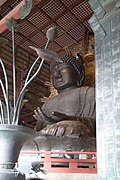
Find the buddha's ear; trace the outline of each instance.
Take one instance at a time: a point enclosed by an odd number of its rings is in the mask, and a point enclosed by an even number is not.
[[[80,81],[79,79],[77,82],[77,86],[80,87],[81,86]]]
[[[85,74],[86,73],[82,72],[81,73],[78,80],[77,81],[77,86],[79,86],[79,87],[84,85],[85,79]]]

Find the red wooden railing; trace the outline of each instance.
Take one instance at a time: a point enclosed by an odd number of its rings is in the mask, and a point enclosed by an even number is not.
[[[50,172],[55,173],[82,173],[91,174],[95,174],[97,173],[97,169],[96,162],[97,164],[96,156],[96,152],[61,152],[41,151],[22,151],[21,154],[28,154],[32,155],[37,154],[41,154],[45,156],[41,158],[40,159],[41,164],[43,168],[43,169],[50,173]],[[86,159],[80,159],[76,158],[72,159],[60,157],[52,157],[58,154],[59,155],[63,155],[68,154],[66,155],[74,154],[81,155],[85,154],[83,155],[92,156]],[[95,156],[94,160],[93,157],[93,156]]]

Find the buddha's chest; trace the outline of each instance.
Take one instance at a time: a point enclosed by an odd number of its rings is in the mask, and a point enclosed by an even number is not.
[[[83,87],[79,88],[76,88],[78,89],[68,91],[60,94],[54,97],[49,99],[43,106],[42,109],[45,115],[50,118],[59,120],[59,117],[55,117],[51,114],[54,112],[58,112],[58,114],[60,113],[64,114],[68,116],[82,117],[95,119],[96,115],[95,110],[95,92],[94,88],[90,87]]]
[[[75,90],[72,90],[72,91],[65,93],[60,94],[55,97],[54,97],[50,99],[49,100],[49,101],[45,103],[42,109],[47,116],[50,117],[51,117],[52,112],[57,112],[65,114],[69,116],[75,116],[77,114],[77,110],[78,111],[80,106],[79,101],[79,92]]]

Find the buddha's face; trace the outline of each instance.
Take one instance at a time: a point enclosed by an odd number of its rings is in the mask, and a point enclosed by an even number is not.
[[[62,90],[66,90],[64,89],[69,88],[75,86],[77,83],[77,75],[78,77],[77,73],[73,67],[67,63],[64,63],[57,65],[54,70],[53,72],[52,70],[52,81],[54,88],[58,90],[59,93]]]

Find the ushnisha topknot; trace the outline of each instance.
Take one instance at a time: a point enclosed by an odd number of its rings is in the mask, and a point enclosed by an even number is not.
[[[82,59],[75,59],[77,58],[71,55],[65,55],[61,57],[62,62],[54,61],[51,63],[50,68],[51,72],[55,70],[57,67],[57,65],[64,63],[67,63],[71,65],[75,70],[78,74],[79,78],[79,85],[78,83],[79,86],[83,85],[85,76],[85,70]]]

